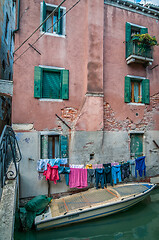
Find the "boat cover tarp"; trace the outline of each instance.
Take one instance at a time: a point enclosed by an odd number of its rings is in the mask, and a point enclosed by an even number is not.
[[[45,210],[49,203],[51,202],[52,198],[46,197],[45,195],[42,195],[38,196],[29,201],[24,207],[19,209],[18,213],[16,215],[16,226],[14,226],[18,229],[22,228],[24,230],[28,230],[32,228],[34,221],[35,217],[38,215],[42,214]]]

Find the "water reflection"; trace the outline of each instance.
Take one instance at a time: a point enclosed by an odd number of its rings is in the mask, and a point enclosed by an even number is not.
[[[159,189],[155,189],[148,198],[147,198],[142,202],[127,211],[107,217],[72,225],[51,230],[36,232],[37,231],[32,231],[24,233],[21,232],[15,233],[15,240],[46,240],[44,239],[51,240],[97,240],[134,240],[138,239],[143,240],[157,240],[159,237],[159,230],[158,226],[159,218]]]

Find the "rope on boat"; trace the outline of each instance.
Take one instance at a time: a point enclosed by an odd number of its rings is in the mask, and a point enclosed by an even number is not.
[[[65,206],[67,213],[69,210],[64,198],[62,199],[64,203],[64,207]]]
[[[107,191],[113,195],[118,198],[118,195],[117,195],[106,188],[105,188]]]

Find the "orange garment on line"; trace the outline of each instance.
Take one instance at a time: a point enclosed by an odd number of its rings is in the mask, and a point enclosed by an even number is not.
[[[92,169],[92,164],[87,164],[86,167],[86,169]]]

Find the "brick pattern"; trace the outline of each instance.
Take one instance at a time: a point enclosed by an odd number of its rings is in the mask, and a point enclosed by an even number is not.
[[[75,109],[70,107],[66,107],[62,109],[61,110],[61,115],[62,119],[66,120],[67,122],[71,123],[76,119],[77,115],[77,109]]]
[[[105,102],[104,103],[104,130],[109,131],[123,131],[136,130],[140,131],[147,130],[153,130],[155,122],[154,123],[153,117],[154,113],[158,112],[159,110],[159,93],[156,94],[150,97],[150,105],[145,105],[144,115],[140,122],[136,124],[128,117],[123,121],[120,121],[116,120],[115,115],[115,114],[109,103]]]

